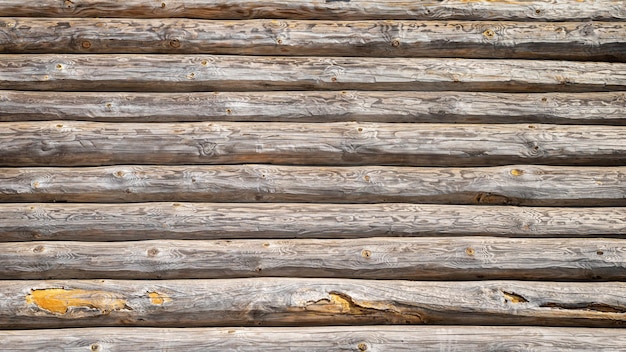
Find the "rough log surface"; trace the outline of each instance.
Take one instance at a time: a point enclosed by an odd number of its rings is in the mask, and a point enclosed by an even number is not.
[[[465,92],[418,92],[396,91],[392,92],[358,91],[326,92],[322,91],[186,93],[48,92],[22,91],[0,91],[0,121],[73,120],[112,122],[173,122],[198,121],[213,122],[217,121],[298,122],[388,122],[505,123],[603,124],[610,125],[626,125],[626,92],[579,93],[487,93]]]
[[[113,2],[105,0],[41,0],[34,3],[27,3],[17,0],[3,0],[0,9],[1,16],[69,17],[120,17],[143,18],[182,17],[195,18],[222,19],[277,18],[353,20],[370,19],[410,19],[421,20],[438,19],[550,21],[626,20],[626,5],[621,0],[594,0],[588,1],[550,0],[501,1],[485,0],[402,1],[394,0],[380,0],[376,1],[360,0],[343,1],[313,0],[171,0],[157,1],[129,0],[121,2]]]
[[[251,55],[346,56],[401,57],[429,57],[555,59],[594,61],[626,61],[626,22],[571,22],[549,23],[525,22],[482,22],[364,21],[314,21],[292,20],[208,21],[189,19],[82,19],[2,18],[0,22],[0,53],[165,53]]]
[[[246,279],[204,280],[136,280],[126,281],[100,280],[0,281],[0,327],[13,329],[62,327],[124,326],[182,327],[206,326],[243,326],[262,325],[285,326],[299,325],[430,324],[509,325],[613,327],[622,326],[626,321],[626,283],[620,282],[577,283],[506,281],[403,281],[332,279],[250,278]]]
[[[573,92],[626,90],[626,63],[586,62],[538,60],[457,59],[433,58],[287,57],[216,56],[212,55],[150,55],[128,54],[106,55],[82,54],[48,54],[34,55],[7,54],[0,56],[0,89],[78,91],[154,91],[158,92],[213,91],[315,90],[445,90],[468,91],[537,92]]]
[[[260,163],[303,165],[394,165],[417,166],[490,166],[516,163],[566,165],[626,165],[626,126],[574,126],[526,124],[508,125],[442,124],[348,123],[259,123],[233,122],[199,123],[111,123],[72,121],[0,122],[0,166],[94,166],[120,164],[227,164]]]
[[[349,326],[322,327],[204,328],[98,328],[0,331],[0,339],[16,351],[55,350],[71,352],[96,351],[159,351],[174,350],[203,352],[208,350],[231,351],[261,350],[266,351],[283,351],[287,349],[303,349],[309,351],[369,351],[373,352],[386,351],[454,351],[461,352],[470,350],[481,351],[570,351],[574,348],[578,351],[619,351],[626,343],[626,339],[621,329],[585,328],[462,326]]]
[[[426,204],[311,204],[301,203],[291,204],[269,203],[239,204],[217,203],[158,203],[94,204],[48,203],[0,204],[0,241],[124,241],[154,239],[186,239],[197,240],[275,238],[350,238],[392,236],[460,236],[477,235],[531,237],[567,237],[586,238],[596,236],[626,237],[626,208],[579,208],[490,206],[486,207]]]
[[[278,240],[170,241],[109,242],[50,242],[0,243],[0,279],[143,279],[220,279],[244,277],[325,277],[367,279],[438,280],[479,280],[483,279],[532,280],[626,280],[626,239],[521,239],[482,237],[436,238],[380,238],[333,240],[308,239]]]
[[[393,202],[508,205],[565,206],[626,206],[626,167],[559,167],[526,165],[486,168],[423,168],[401,167],[313,167],[254,165],[225,166],[122,166],[91,168],[0,168],[0,202],[141,202],[146,201],[253,202],[384,203]]]

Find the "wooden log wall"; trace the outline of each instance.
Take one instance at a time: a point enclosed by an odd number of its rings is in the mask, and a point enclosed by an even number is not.
[[[620,0],[447,0],[439,1],[291,0],[269,1],[235,0],[43,0],[29,3],[10,0],[0,2],[0,350],[133,351],[158,350],[219,351],[308,349],[313,351],[624,350],[626,317],[626,3]]]

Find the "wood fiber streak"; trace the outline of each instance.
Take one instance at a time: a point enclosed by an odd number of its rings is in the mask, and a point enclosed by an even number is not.
[[[306,165],[395,165],[418,166],[490,166],[516,163],[566,165],[626,165],[626,126],[576,126],[521,124],[511,125],[354,123],[257,123],[233,122],[199,123],[110,123],[71,121],[38,122],[0,122],[0,166],[93,166],[123,164],[227,164],[260,163]]]
[[[492,206],[486,207],[425,204],[347,204],[211,203],[164,203],[92,204],[0,203],[0,241],[121,241],[155,239],[183,239],[200,240],[274,238],[352,238],[390,236],[471,236],[477,235],[531,237],[571,237],[582,238],[603,236],[626,237],[626,208],[580,208]]]
[[[87,242],[48,242],[0,243],[0,279],[129,279],[221,279],[243,277],[324,277],[366,279],[436,280],[470,280],[493,279],[532,280],[603,280],[614,281],[626,279],[626,239],[508,239],[489,237],[425,238],[394,238],[380,237],[368,239],[323,240],[319,239],[195,241]]]
[[[626,20],[626,5],[621,0],[590,0],[584,1],[556,0],[527,0],[521,1],[495,0],[433,0],[411,1],[385,0],[372,1],[364,0],[338,1],[318,0],[172,0],[156,1],[130,0],[113,2],[105,0],[40,0],[35,3],[27,3],[17,0],[3,0],[0,9],[1,16],[69,17],[106,17],[151,18],[180,17],[214,19],[286,18],[299,19],[321,19],[344,20],[385,19],[429,20],[434,19],[449,20],[453,19],[476,20],[564,21],[611,20]]]
[[[131,350],[163,350],[166,346],[171,349],[194,352],[204,352],[208,350],[231,351],[258,350],[269,351],[283,351],[287,349],[305,349],[309,351],[348,351],[363,350],[375,352],[386,351],[415,351],[417,345],[420,351],[453,351],[460,352],[470,350],[493,351],[521,351],[528,350],[545,352],[570,351],[574,345],[577,351],[617,351],[626,344],[626,339],[621,329],[587,328],[465,326],[335,326],[330,327],[192,328],[179,329],[173,328],[100,328],[0,331],[0,339],[13,347],[15,351],[49,350],[73,352],[81,352],[90,349],[125,352]]]
[[[436,90],[524,92],[574,92],[626,90],[626,63],[586,62],[539,60],[457,59],[433,58],[284,57],[266,56],[162,55],[119,54],[113,55],[75,54],[46,54],[34,55],[6,54],[0,56],[0,89],[78,91],[143,91],[166,92],[212,91],[319,90],[412,90],[423,91]]]
[[[562,22],[558,23],[532,22],[485,22],[363,21],[312,21],[290,20],[210,21],[187,19],[82,19],[2,18],[0,22],[0,53],[165,53],[251,55],[345,56],[494,58],[553,59],[596,61],[626,61],[626,23],[614,22]]]
[[[379,122],[438,123],[534,123],[626,125],[626,92],[580,93],[486,93],[464,92],[415,92],[401,91],[393,92],[359,91],[326,92],[322,91],[176,93],[62,92],[0,91],[0,121],[11,122],[41,120],[74,120],[112,122],[189,122],[200,121],[209,122],[222,121],[265,122]]]
[[[626,301],[623,294],[626,282],[600,282],[588,283],[521,281],[402,281],[335,279],[249,278],[245,279],[205,280],[133,280],[129,281],[97,280],[0,281],[0,327],[13,329],[63,327],[122,326],[168,327],[251,326],[259,325],[278,326],[308,325],[439,324],[569,326],[604,327],[615,327],[623,325],[626,319]]]
[[[122,166],[91,168],[0,168],[0,202],[143,202],[147,201],[238,202],[395,203],[401,202],[422,203],[556,206],[626,206],[626,167],[559,167],[523,165],[487,168],[470,168],[354,167],[312,167],[257,165],[236,165],[232,166]]]

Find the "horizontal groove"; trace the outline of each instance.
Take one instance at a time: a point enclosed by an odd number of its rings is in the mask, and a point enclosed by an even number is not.
[[[69,121],[38,122],[0,122],[0,166],[92,166],[126,164],[162,164],[169,165],[192,164],[232,164],[255,163],[306,165],[388,165],[411,166],[494,166],[518,163],[531,164],[616,166],[626,164],[625,126],[574,126],[531,124],[404,124],[382,123],[268,123],[224,122],[202,123],[112,123]]]
[[[538,22],[396,21],[321,21],[287,20],[213,21],[182,19],[119,19],[1,18],[0,23],[0,51],[4,53],[113,54],[131,53],[138,54],[195,54],[311,56],[422,57],[482,58],[602,61],[626,62],[626,23],[614,22],[564,22],[554,23]]]
[[[537,0],[515,2],[511,1],[476,0],[469,3],[465,0],[429,1],[411,2],[407,1],[385,0],[372,1],[364,0],[339,1],[305,0],[278,1],[274,0],[169,0],[148,2],[141,0],[127,0],[123,2],[114,2],[98,0],[65,1],[51,0],[41,0],[34,4],[30,4],[17,0],[3,0],[0,11],[5,16],[66,17],[112,17],[147,18],[184,17],[214,19],[285,18],[298,19],[322,19],[343,20],[386,19],[429,20],[433,19],[446,20],[462,19],[467,20],[517,20],[524,21],[613,20],[620,21],[626,19],[626,7],[623,2],[614,0],[596,0],[589,2],[562,0],[543,1]]]
[[[90,92],[55,92],[9,91],[0,91],[1,108],[0,122],[67,120],[114,122],[215,122],[219,121],[312,123],[357,121],[362,122],[440,123],[532,123],[626,125],[626,92],[580,93],[481,93],[473,92],[347,91],[335,92],[313,91],[175,93]]]
[[[76,91],[143,91],[166,92],[218,91],[330,90],[335,91],[347,90],[486,91],[517,92],[578,92],[626,90],[626,63],[526,60],[417,58],[298,57],[193,55],[85,54],[6,54],[0,56],[0,89]]]
[[[567,167],[522,165],[485,168],[425,168],[403,167],[330,167],[251,165],[187,166],[123,166],[80,168],[0,168],[0,202],[145,202],[149,201],[200,202],[300,202],[323,203],[423,203],[542,206],[626,206],[626,192],[624,178],[626,167]]]

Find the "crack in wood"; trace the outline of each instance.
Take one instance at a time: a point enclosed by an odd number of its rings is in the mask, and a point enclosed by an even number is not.
[[[513,304],[522,303],[527,303],[528,301],[526,298],[521,295],[511,292],[502,291],[503,294],[506,302],[515,303]]]
[[[539,305],[544,308],[549,308],[567,310],[579,310],[592,311],[604,313],[626,313],[626,307],[612,305],[601,303],[592,303],[588,302],[576,303],[567,303],[550,302]]]

